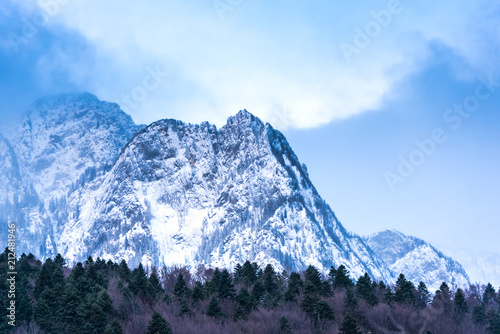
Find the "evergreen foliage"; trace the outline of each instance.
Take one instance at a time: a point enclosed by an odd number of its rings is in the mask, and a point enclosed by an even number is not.
[[[191,326],[214,326],[210,331],[259,332],[287,333],[294,332],[329,333],[339,328],[341,333],[395,332],[399,331],[431,333],[466,333],[471,334],[498,333],[500,307],[495,289],[489,284],[481,294],[474,286],[467,290],[458,289],[453,292],[446,283],[442,283],[429,306],[430,294],[422,281],[416,289],[402,274],[394,287],[381,282],[374,283],[367,273],[357,279],[355,285],[344,266],[331,269],[327,279],[323,279],[320,272],[311,265],[302,273],[277,273],[271,264],[261,268],[249,262],[235,267],[234,280],[228,269],[200,271],[197,282],[185,269],[161,270],[161,277],[154,268],[149,276],[141,265],[130,271],[125,261],[118,263],[88,257],[84,264],[78,263],[71,269],[66,267],[66,261],[60,256],[40,262],[31,255],[23,255],[17,260],[16,303],[18,326],[32,324],[45,334],[98,334],[146,333],[169,333],[187,323]],[[7,292],[6,277],[7,253],[0,253],[0,289]],[[4,323],[0,323],[0,334],[13,332]],[[171,326],[159,314],[152,314],[155,310],[167,316]],[[4,306],[8,298],[0,294],[0,301]],[[206,328],[200,328],[195,333],[203,333]]]
[[[147,332],[146,334],[172,334],[172,330],[170,325],[161,315],[161,314],[155,311],[153,314],[151,319],[148,325]]]

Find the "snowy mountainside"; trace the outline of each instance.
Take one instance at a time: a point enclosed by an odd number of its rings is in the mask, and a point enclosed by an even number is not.
[[[470,284],[468,275],[459,263],[448,257],[426,242],[420,239],[410,236],[405,235],[399,231],[388,229],[364,238],[366,243],[389,267],[396,275],[403,273],[406,278],[417,284],[422,280],[432,292],[437,290],[442,282],[444,281],[454,287],[464,287]]]
[[[305,170],[281,133],[244,110],[229,118],[227,124],[220,129],[206,122],[199,125],[193,125],[174,120],[162,120],[154,123],[138,133],[126,146],[115,164],[99,185],[89,185],[80,198],[70,197],[70,206],[81,206],[79,219],[71,218],[62,232],[58,248],[70,259],[79,260],[89,254],[106,258],[125,259],[133,265],[143,262],[153,265],[199,265],[231,267],[237,262],[248,260],[274,264],[279,268],[301,270],[312,264],[325,271],[332,265],[345,264],[355,277],[367,272],[375,278],[393,282],[393,275],[363,242],[360,237],[347,232],[313,186]]]
[[[67,195],[77,189],[85,182],[102,175],[114,162],[125,144],[142,126],[135,125],[130,116],[123,112],[117,104],[99,101],[94,95],[83,93],[44,98],[37,101],[30,107],[17,127],[0,139],[0,161],[2,170],[1,179],[6,178],[0,187],[0,221],[3,223],[8,221],[17,223],[19,251],[31,252],[40,257],[52,256],[57,252],[56,241],[60,230],[71,213],[67,211],[66,202]]]

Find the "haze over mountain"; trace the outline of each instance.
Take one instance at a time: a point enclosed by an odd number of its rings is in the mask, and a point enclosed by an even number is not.
[[[61,253],[72,262],[81,261],[89,255],[117,261],[123,259],[135,266],[141,263],[157,266],[188,266],[194,270],[198,265],[228,267],[246,260],[272,264],[280,269],[303,270],[311,264],[323,271],[344,264],[355,278],[367,272],[375,279],[390,282],[402,271],[416,282],[423,280],[433,288],[443,280],[455,285],[468,284],[467,275],[459,264],[448,258],[423,241],[392,232],[399,239],[389,255],[387,244],[379,243],[388,232],[365,239],[347,231],[310,181],[306,166],[301,163],[282,134],[245,110],[229,118],[221,129],[207,122],[195,126],[171,119],[157,121],[146,127],[138,125],[115,104],[100,101],[93,95],[84,93],[42,99],[33,104],[17,128],[0,139],[0,164],[3,168],[0,198],[0,220],[17,222],[19,234],[18,252],[31,252],[42,258]]]

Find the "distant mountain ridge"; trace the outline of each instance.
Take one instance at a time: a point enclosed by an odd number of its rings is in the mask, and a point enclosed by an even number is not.
[[[446,256],[428,243],[418,238],[406,235],[396,230],[388,229],[364,238],[365,243],[370,246],[375,253],[383,260],[394,273],[404,273],[406,278],[416,283],[423,281],[428,286],[430,290],[437,290],[442,281],[449,283],[454,287],[461,287],[470,285],[469,277],[461,265],[456,261]]]
[[[311,264],[326,272],[330,266],[346,265],[355,278],[367,272],[375,279],[393,283],[400,269],[410,270],[416,263],[403,265],[428,248],[415,247],[413,251],[390,260],[374,239],[363,239],[345,229],[311,183],[305,165],[301,163],[282,134],[245,110],[229,118],[226,125],[219,129],[208,122],[194,125],[171,119],[157,121],[148,126],[137,125],[116,104],[99,101],[94,95],[86,93],[46,98],[35,102],[14,132],[0,139],[0,222],[16,221],[19,232],[19,251],[30,252],[44,259],[59,252],[71,261],[81,261],[89,255],[117,260],[126,259],[132,266],[141,262],[151,265],[174,265],[231,267],[237,262],[248,260],[272,264],[281,269],[302,270]],[[435,279],[448,278],[460,282],[454,273],[455,266],[444,267],[450,270],[449,276],[436,275]],[[434,258],[437,262],[443,259],[435,249],[431,248]]]

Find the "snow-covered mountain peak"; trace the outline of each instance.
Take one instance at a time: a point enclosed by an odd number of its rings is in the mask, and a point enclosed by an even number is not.
[[[380,232],[376,233],[364,238],[367,245],[371,247],[376,254],[384,261],[395,274],[404,273],[406,277],[417,284],[421,279],[432,290],[438,290],[440,283],[444,281],[455,287],[463,287],[469,285],[469,278],[467,274],[460,264],[452,259],[446,256],[431,245],[420,239],[406,235],[394,229],[387,229]]]

